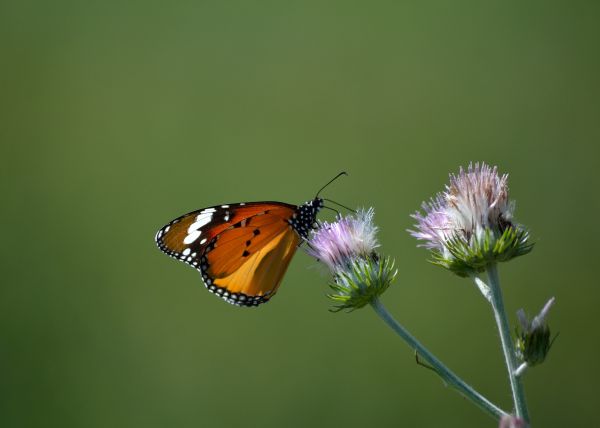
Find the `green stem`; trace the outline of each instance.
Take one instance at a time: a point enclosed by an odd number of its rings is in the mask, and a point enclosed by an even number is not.
[[[497,420],[507,413],[495,405],[466,383],[449,369],[415,338],[400,324],[390,315],[378,298],[374,298],[371,302],[371,306],[387,325],[391,328],[433,368],[447,384],[458,390],[461,394]]]
[[[516,354],[504,305],[497,268],[496,264],[492,264],[488,267],[487,271],[491,293],[491,303],[499,332],[506,365],[508,371],[515,409],[516,416],[524,420],[529,424],[530,420],[524,392],[523,384],[517,374],[517,367]]]

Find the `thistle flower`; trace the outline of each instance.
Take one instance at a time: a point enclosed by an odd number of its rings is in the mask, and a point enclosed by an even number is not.
[[[411,216],[417,221],[416,230],[409,230],[412,236],[424,242],[420,245],[429,249],[433,252],[433,262],[446,268],[461,276],[465,276],[483,271],[490,263],[506,261],[529,252],[532,248],[527,230],[513,222],[514,202],[510,201],[508,195],[508,175],[499,175],[496,167],[478,163],[469,165],[466,171],[461,167],[457,175],[450,174],[450,182],[443,191],[429,201],[422,204],[423,213],[417,212]]]
[[[538,315],[534,317],[530,322],[521,308],[517,311],[520,327],[517,331],[517,339],[516,341],[517,355],[526,365],[519,369],[522,373],[526,366],[533,366],[542,363],[548,354],[554,339],[550,340],[550,329],[546,322],[549,311],[556,299],[553,296],[545,305]]]
[[[354,216],[346,216],[333,223],[323,222],[317,230],[312,235],[309,244],[308,253],[326,264],[331,271],[343,270],[350,264],[353,259],[360,258],[366,259],[372,256],[379,245],[376,235],[378,228],[373,224],[374,210],[371,208],[367,210],[361,210]]]
[[[333,282],[329,285],[335,293],[328,296],[338,303],[333,310],[352,309],[363,307],[386,290],[394,279],[397,273],[394,269],[394,262],[387,258],[382,258],[374,251],[379,245],[376,235],[378,228],[373,224],[374,210],[371,208],[367,210],[360,210],[354,215],[346,216],[333,223],[324,222],[312,235],[309,241],[308,253],[322,262],[326,264],[333,276]]]

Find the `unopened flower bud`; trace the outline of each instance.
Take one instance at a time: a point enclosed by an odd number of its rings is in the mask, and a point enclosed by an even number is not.
[[[499,424],[499,428],[526,428],[527,426],[526,422],[523,420],[515,416],[511,415],[504,415],[501,419]]]
[[[555,299],[551,298],[546,304],[539,314],[530,321],[527,318],[523,309],[517,311],[520,326],[517,330],[516,346],[518,357],[529,366],[533,366],[543,362],[548,354],[554,339],[550,339],[550,329],[546,322],[546,318],[550,309],[554,303]]]

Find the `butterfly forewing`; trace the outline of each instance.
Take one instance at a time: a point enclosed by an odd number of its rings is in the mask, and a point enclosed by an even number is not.
[[[216,277],[227,275],[232,271],[238,268],[247,261],[249,257],[265,246],[266,244],[284,231],[292,229],[284,217],[283,219],[280,215],[269,213],[254,216],[246,220],[245,226],[241,227],[231,227],[221,232],[216,236],[212,247],[207,255],[210,259],[210,265],[212,274]]]
[[[239,227],[245,225],[247,219],[270,210],[279,213],[283,216],[290,215],[294,212],[295,206],[276,202],[259,202],[253,203],[230,204],[206,208],[188,213],[173,220],[158,231],[155,238],[156,242],[160,249],[171,256],[191,264],[188,257],[196,251],[196,259],[217,234],[230,227]]]

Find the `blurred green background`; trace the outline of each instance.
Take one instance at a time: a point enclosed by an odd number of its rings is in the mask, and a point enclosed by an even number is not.
[[[532,419],[538,427],[592,426],[598,411],[599,352],[597,259],[600,116],[599,2],[238,2],[196,1],[164,2],[1,1],[0,5],[0,125],[3,245],[0,296],[0,427],[214,427],[397,426],[493,427],[494,421],[451,390],[429,371],[416,365],[411,351],[368,308],[349,314],[328,312],[324,271],[304,253],[297,254],[275,300],[257,309],[235,308],[208,294],[195,271],[162,255],[153,242],[155,231],[178,214],[206,206],[236,201],[275,200],[301,204],[341,169],[351,173],[327,189],[326,196],[351,206],[375,206],[383,252],[396,256],[401,275],[382,300],[394,315],[460,375],[505,409],[511,402],[491,312],[472,284],[426,262],[427,253],[404,231],[413,224],[409,214],[444,185],[448,174],[472,160],[485,160],[510,174],[511,195],[518,201],[516,219],[530,227],[538,244],[532,254],[500,267],[510,320],[521,306],[533,315],[551,295],[558,298],[549,322],[561,334],[547,362],[525,375]]]

